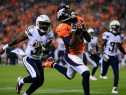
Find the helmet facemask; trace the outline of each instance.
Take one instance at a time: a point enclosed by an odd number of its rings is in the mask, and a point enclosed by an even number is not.
[[[114,25],[110,27],[112,28],[111,29],[113,33],[118,33],[120,28],[120,26]]]
[[[42,31],[40,32],[48,31],[49,27],[50,27],[50,23],[39,21],[38,24],[38,28],[39,26],[38,30]]]
[[[112,23],[111,21],[109,27],[110,25],[110,31],[113,33],[118,33],[120,29],[120,24],[117,20],[113,20]]]
[[[45,33],[49,30],[50,26],[50,20],[48,16],[44,15],[40,15],[37,19],[36,22],[36,26],[39,31],[43,33]]]

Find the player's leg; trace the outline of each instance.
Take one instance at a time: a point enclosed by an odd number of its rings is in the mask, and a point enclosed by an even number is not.
[[[67,75],[67,68],[59,65],[60,64],[55,63],[55,62],[52,57],[49,57],[45,63],[43,63],[42,67],[49,67],[57,69],[57,70],[67,78],[69,79],[69,77]]]
[[[84,89],[85,95],[90,95],[89,86],[89,75],[90,77],[89,68],[88,70],[87,66],[84,65],[82,59],[75,55],[71,55],[67,53],[65,53],[65,58],[66,62],[68,65],[68,69],[55,63],[52,57],[48,58],[46,62],[41,66],[46,67],[50,67],[55,68],[61,73],[69,79],[71,79],[75,76],[76,72],[78,72],[82,75],[83,79],[82,84]]]
[[[114,83],[112,91],[112,93],[118,93],[117,89],[119,78],[119,61],[118,56],[114,57],[113,58],[113,59],[111,63],[112,69],[113,69],[114,77]]]
[[[33,83],[31,85],[26,92],[28,94],[26,95],[30,95],[32,93],[43,84],[44,80],[44,71],[42,67],[40,66],[42,65],[41,61],[35,61],[35,60],[24,57],[23,59],[24,65],[29,73],[31,75],[25,78],[24,79],[24,83]]]
[[[61,57],[62,57],[61,61],[63,64],[64,66],[66,63],[64,57],[64,51],[61,51]]]
[[[107,74],[108,68],[110,64],[109,61],[111,60],[111,56],[110,59],[106,62],[103,58],[102,62],[100,72],[101,70],[101,73],[100,78],[103,79],[108,79],[108,77],[104,76]]]
[[[82,75],[83,79],[82,80],[82,84],[84,91],[85,95],[90,95],[89,82],[89,75],[90,77],[89,68],[88,70],[87,66],[84,65],[83,60],[83,55],[82,54],[76,55],[67,54],[67,56],[65,56],[65,59],[68,64],[69,64],[70,68],[69,67],[67,73],[68,77],[73,76],[71,78],[75,76],[73,73],[76,71],[77,72],[78,72]],[[72,74],[71,71],[74,71]],[[69,70],[70,69],[72,70]]]
[[[98,63],[99,58],[94,55],[90,55],[92,56],[87,56],[88,61],[94,66],[92,70],[92,72],[90,76],[90,79],[93,80],[97,80],[97,77],[96,79],[94,75],[98,67],[98,65],[99,61]]]

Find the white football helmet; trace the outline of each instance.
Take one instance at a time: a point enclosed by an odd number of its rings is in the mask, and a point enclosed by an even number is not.
[[[118,32],[120,28],[120,23],[116,20],[112,20],[114,21],[111,21],[109,25],[110,29],[110,31],[114,33],[118,33]]]
[[[91,28],[90,28],[87,30],[89,34],[90,33],[93,32],[94,34],[94,30]]]
[[[91,28],[90,28],[87,30],[90,35],[92,36],[96,35],[94,33],[94,30]]]
[[[43,33],[45,33],[49,30],[51,21],[50,20],[48,16],[46,15],[41,15],[37,17],[36,21],[36,25],[37,29],[41,31]]]

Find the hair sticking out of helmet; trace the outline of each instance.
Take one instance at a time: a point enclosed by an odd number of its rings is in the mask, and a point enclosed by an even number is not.
[[[111,21],[109,25],[110,29],[111,32],[114,33],[118,33],[120,28],[120,23],[116,20],[112,20],[114,21]]]
[[[36,21],[36,25],[37,29],[43,33],[46,33],[49,29],[51,21],[50,20],[48,16],[46,15],[41,15],[37,17]]]

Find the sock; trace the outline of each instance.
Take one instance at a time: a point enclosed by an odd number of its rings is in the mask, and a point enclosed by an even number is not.
[[[57,64],[55,64],[54,68],[56,69],[61,73],[67,78],[70,79],[67,75],[66,71],[67,73],[67,68],[59,65]]]
[[[89,80],[90,72],[89,71],[85,71],[84,73],[83,71],[82,78],[83,76],[82,84],[84,91],[85,95],[90,95],[90,91]]]

